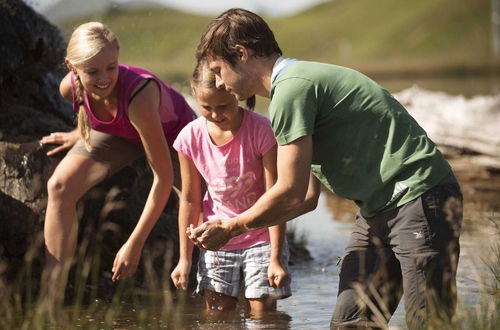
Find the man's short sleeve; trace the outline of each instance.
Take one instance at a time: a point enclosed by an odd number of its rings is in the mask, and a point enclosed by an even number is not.
[[[258,137],[256,140],[256,146],[259,154],[263,155],[267,153],[270,149],[276,145],[276,140],[273,133],[269,119],[263,116],[252,113],[255,115],[256,129],[256,137]]]
[[[278,144],[282,145],[287,144],[303,136],[314,134],[314,127],[318,106],[318,95],[316,87],[310,80],[292,77],[276,82],[272,89],[271,96],[271,102],[269,108],[271,123]]]

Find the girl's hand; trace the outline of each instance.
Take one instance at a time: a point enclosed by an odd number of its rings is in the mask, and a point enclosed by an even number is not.
[[[77,142],[80,136],[78,130],[74,130],[69,132],[54,132],[47,136],[44,137],[39,141],[43,144],[53,144],[60,145],[47,152],[47,156],[53,155],[70,148]]]
[[[115,281],[128,278],[134,274],[137,268],[141,255],[142,247],[138,247],[131,244],[127,241],[120,249],[115,258],[113,265],[112,271],[113,273],[112,280]]]
[[[183,260],[179,260],[178,264],[172,272],[171,274],[171,278],[174,284],[177,289],[187,290],[188,285],[189,281],[189,274],[191,266],[191,264],[187,261]]]
[[[271,261],[268,267],[268,277],[269,285],[272,287],[276,288],[281,287],[288,281],[289,277],[289,275],[285,270],[281,263],[277,261]]]

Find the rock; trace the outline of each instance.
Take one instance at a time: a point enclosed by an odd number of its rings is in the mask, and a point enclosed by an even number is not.
[[[59,81],[63,76],[65,69],[63,65],[66,45],[59,30],[30,8],[23,1],[15,0],[1,0],[0,5],[0,70],[0,106],[2,110],[0,114],[0,140],[12,142],[29,142],[39,138],[55,130],[67,130],[71,129],[74,116],[70,106],[57,94]]]

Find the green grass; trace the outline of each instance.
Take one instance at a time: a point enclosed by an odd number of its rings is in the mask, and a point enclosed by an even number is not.
[[[498,61],[491,56],[490,41],[490,0],[424,0],[418,1],[382,0],[336,0],[324,3],[298,14],[282,18],[266,18],[286,56],[346,65],[374,75],[391,74],[461,74],[472,72],[486,73],[498,67]],[[105,23],[118,34],[122,44],[121,57],[122,62],[148,68],[166,81],[187,85],[194,62],[194,51],[205,26],[213,18],[184,13],[169,9],[154,8],[130,11],[114,10],[59,25],[67,39],[74,26],[87,20],[98,20]]]

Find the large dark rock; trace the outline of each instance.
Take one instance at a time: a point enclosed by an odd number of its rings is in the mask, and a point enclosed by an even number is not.
[[[12,142],[28,142],[41,137],[55,130],[69,130],[72,126],[73,114],[69,106],[58,94],[58,84],[64,73],[64,58],[66,45],[59,30],[21,1],[15,0],[0,0],[0,7],[0,140]]]

